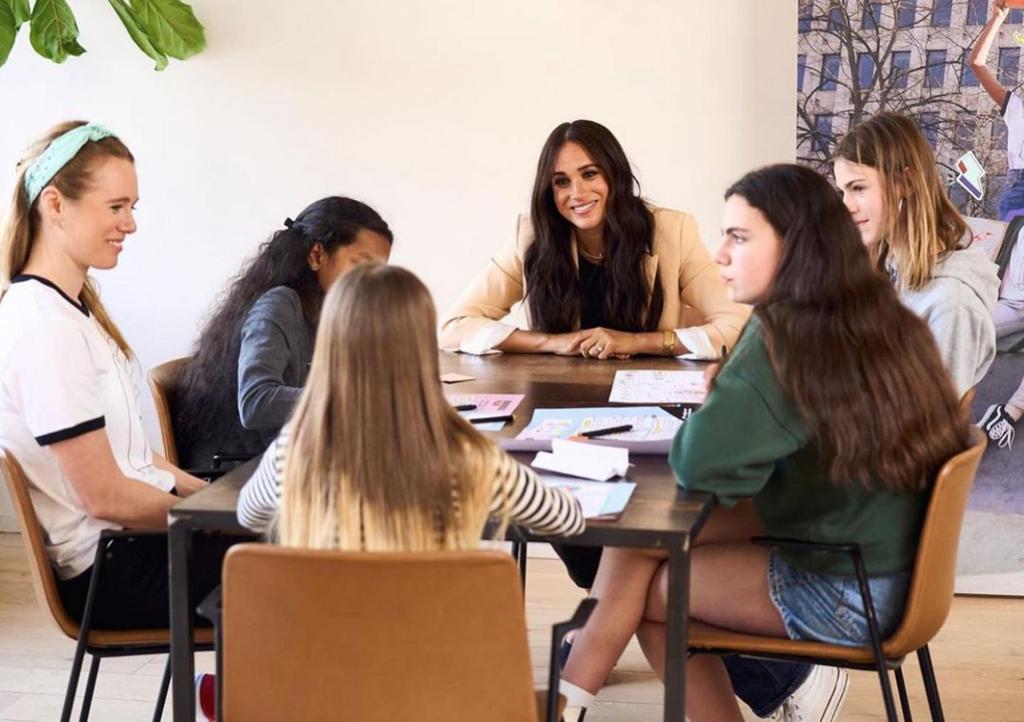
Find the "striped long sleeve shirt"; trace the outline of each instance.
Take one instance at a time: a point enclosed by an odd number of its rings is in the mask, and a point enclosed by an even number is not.
[[[579,502],[565,490],[545,486],[530,469],[519,464],[503,451],[495,448],[496,462],[494,474],[491,513],[496,514],[507,505],[510,511],[508,520],[514,525],[526,527],[537,533],[556,536],[571,536],[581,533],[586,526]],[[288,449],[287,426],[265,452],[257,469],[242,489],[237,512],[239,521],[244,526],[259,533],[266,533],[280,505],[284,466]]]

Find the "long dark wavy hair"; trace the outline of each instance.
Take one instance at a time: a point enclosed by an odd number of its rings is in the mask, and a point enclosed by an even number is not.
[[[227,410],[237,408],[237,374],[241,329],[246,316],[255,301],[268,290],[278,286],[288,286],[299,295],[304,315],[311,326],[316,326],[324,295],[315,272],[309,266],[308,257],[314,245],[319,243],[327,254],[352,243],[359,231],[365,229],[378,233],[393,243],[393,235],[387,224],[375,210],[360,201],[344,197],[333,196],[318,200],[305,208],[287,227],[274,233],[243,266],[216,304],[209,319],[195,341],[190,359],[179,381],[175,404],[175,429],[184,446],[207,436],[214,424],[222,423]]]
[[[605,265],[609,285],[603,299],[602,314],[612,329],[633,332],[656,330],[663,306],[663,290],[656,278],[651,289],[645,272],[644,258],[653,248],[653,217],[639,194],[639,186],[621,144],[608,129],[593,120],[578,120],[563,123],[554,129],[543,146],[538,163],[531,203],[531,218],[535,239],[524,255],[527,301],[533,328],[542,332],[560,333],[572,330],[578,321],[580,312],[578,274],[571,255],[570,235],[574,226],[557,211],[551,186],[557,154],[567,142],[577,143],[585,150],[604,177],[609,187],[604,219]]]
[[[753,310],[763,324],[770,360],[782,386],[810,428],[835,483],[859,483],[867,487],[909,492],[927,488],[940,465],[969,446],[968,422],[927,324],[902,305],[889,279],[873,267],[853,221],[833,187],[818,173],[798,165],[780,164],[752,171],[730,187],[724,197],[739,196],[761,212],[782,240],[782,249],[777,273],[765,300]]]

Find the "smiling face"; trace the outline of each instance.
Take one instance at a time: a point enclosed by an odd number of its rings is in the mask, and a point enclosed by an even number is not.
[[[599,232],[603,229],[609,190],[608,184],[602,172],[582,146],[570,140],[562,146],[556,157],[551,185],[555,205],[561,215],[581,231]]]
[[[868,247],[872,246],[883,238],[888,220],[888,210],[886,206],[882,175],[874,168],[852,162],[840,157],[834,164],[834,173],[844,204],[854,220],[863,241]]]
[[[385,236],[372,230],[363,228],[358,231],[350,244],[338,247],[330,254],[324,252],[323,246],[317,243],[310,252],[309,261],[310,265],[316,272],[320,286],[326,292],[336,280],[353,268],[363,263],[372,262],[386,263],[390,256],[391,244]]]
[[[714,260],[719,266],[730,299],[735,302],[754,304],[761,302],[768,294],[774,279],[781,255],[782,242],[777,233],[760,210],[753,207],[741,195],[735,194],[727,199],[723,212],[722,241]]]
[[[134,206],[138,199],[138,182],[133,162],[121,158],[107,157],[97,161],[90,171],[90,186],[78,199],[68,198],[51,186],[45,189],[40,198],[40,213],[53,232],[53,236],[63,253],[81,270],[86,271],[90,268],[107,269],[115,267],[126,236],[135,232]]]

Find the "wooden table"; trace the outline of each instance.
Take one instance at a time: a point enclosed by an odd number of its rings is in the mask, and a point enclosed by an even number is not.
[[[689,590],[689,557],[691,540],[703,524],[712,503],[708,495],[685,492],[678,487],[664,456],[633,455],[630,479],[638,485],[624,513],[616,521],[591,521],[582,535],[572,538],[572,544],[666,549],[670,574],[668,579],[667,646],[664,721],[684,721],[686,652]],[[698,366],[671,359],[653,358],[606,362],[544,355],[505,355],[480,357],[441,353],[441,373],[453,372],[475,377],[473,381],[445,385],[445,393],[520,393],[526,396],[515,412],[515,419],[493,437],[514,437],[528,424],[535,408],[605,406],[616,369],[680,369]],[[239,491],[257,464],[256,458],[224,476],[208,488],[178,503],[169,514],[169,538],[171,645],[174,719],[178,722],[194,721],[194,668],[188,573],[193,533],[198,530],[214,530],[227,533],[245,533],[235,516]],[[521,462],[531,461],[533,454],[515,454]]]

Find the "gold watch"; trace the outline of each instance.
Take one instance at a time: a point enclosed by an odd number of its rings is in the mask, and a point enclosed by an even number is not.
[[[675,355],[675,350],[676,336],[674,331],[667,330],[663,332],[663,343],[662,345],[664,354],[670,356]]]

